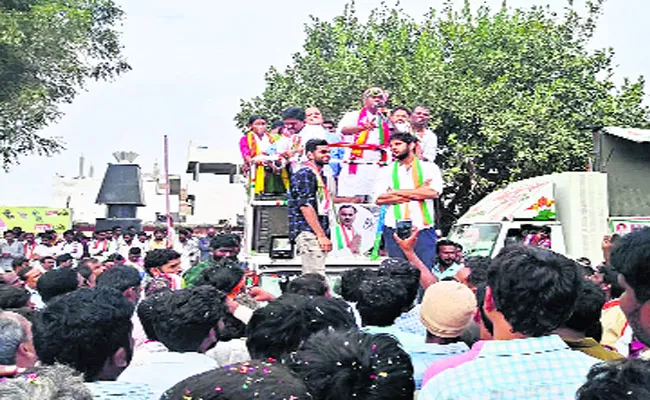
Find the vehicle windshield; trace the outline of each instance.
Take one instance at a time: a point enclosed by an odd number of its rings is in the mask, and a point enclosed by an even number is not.
[[[501,224],[497,223],[485,223],[483,224],[467,224],[457,225],[452,228],[448,236],[448,239],[462,245],[464,255],[468,257],[476,256],[491,257],[494,248],[501,229]]]

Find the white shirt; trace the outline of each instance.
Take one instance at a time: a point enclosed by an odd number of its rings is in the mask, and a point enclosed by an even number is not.
[[[15,239],[11,245],[5,238],[0,241],[0,273],[4,271],[12,271],[12,264],[13,260],[19,257],[23,257],[24,253],[24,247],[22,243],[16,240]],[[4,254],[8,254],[8,257],[1,256]]]
[[[431,181],[428,186],[441,195],[443,190],[443,180],[441,172],[439,168],[435,163],[427,162],[420,162],[422,173],[422,182]],[[375,202],[381,194],[385,193],[390,189],[394,189],[392,176],[394,167],[394,163],[379,170],[379,175],[376,182],[373,198]],[[413,226],[421,229],[426,228],[419,201],[412,201],[405,204],[400,204],[402,212],[402,218],[406,220],[406,208],[408,204],[409,216]],[[400,185],[400,189],[415,189],[412,169],[398,163],[398,176]],[[387,210],[385,216],[384,226],[395,228],[396,222],[393,205],[387,205]],[[423,203],[428,209],[431,217],[435,222],[435,217],[433,203],[433,199],[428,199]]]
[[[379,127],[380,125],[379,116],[368,112],[367,115],[367,120],[374,121],[377,127],[368,133],[366,144],[370,144],[379,145],[381,140]],[[359,121],[360,111],[353,111],[345,114],[338,124],[338,131],[342,131],[343,128],[348,127],[354,127],[359,125]],[[369,151],[363,151],[363,159],[371,161],[379,161],[381,157],[381,153],[378,151]],[[346,142],[354,143],[355,135],[342,135],[342,136]],[[346,154],[344,159],[348,160],[350,155],[350,149],[346,149]]]
[[[58,254],[58,250],[56,246],[46,246],[42,244],[38,244],[34,250],[34,254],[40,257],[41,258],[48,256],[56,257]]]
[[[219,365],[214,359],[202,354],[194,352],[181,353],[173,352],[153,352],[144,360],[145,364],[135,365],[131,365],[124,370],[117,380],[119,382],[143,383],[149,385],[153,393],[152,400],[158,400],[164,392],[172,387],[177,383],[191,376],[199,374],[218,367]]]
[[[104,241],[92,240],[89,244],[88,249],[90,257],[106,257],[111,254],[110,251],[110,242],[108,239],[102,240]]]
[[[73,241],[72,243],[69,243],[64,240],[62,243],[57,246],[59,250],[58,249],[59,254],[69,254],[76,260],[80,260],[83,255],[83,246],[81,243]]]
[[[434,162],[437,156],[438,148],[438,141],[437,136],[434,132],[429,129],[425,129],[421,137],[420,137],[419,133],[415,133],[418,137],[422,151],[422,155],[424,159],[428,162]]]

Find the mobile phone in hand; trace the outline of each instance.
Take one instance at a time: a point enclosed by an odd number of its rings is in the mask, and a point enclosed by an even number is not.
[[[412,232],[412,221],[410,220],[400,220],[402,221],[397,221],[396,226],[396,232],[397,236],[401,239],[406,239],[411,236]]]

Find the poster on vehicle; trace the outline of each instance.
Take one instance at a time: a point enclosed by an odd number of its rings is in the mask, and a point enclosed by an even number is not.
[[[0,206],[0,232],[17,227],[21,228],[26,232],[41,233],[50,230],[54,230],[59,233],[61,233],[70,228],[72,224],[71,210],[66,208],[32,207],[22,207]]]
[[[335,221],[330,229],[331,233],[332,248],[331,257],[367,256],[371,252],[377,231],[377,227],[380,207],[373,204],[341,204],[336,207]]]
[[[650,228],[650,217],[630,217],[626,218],[622,217],[614,217],[609,219],[610,230],[612,234],[617,234],[622,236],[631,232],[637,230],[645,228]]]

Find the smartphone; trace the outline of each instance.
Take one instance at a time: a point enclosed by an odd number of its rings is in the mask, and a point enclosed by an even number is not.
[[[406,239],[411,236],[412,230],[412,221],[410,220],[400,220],[402,221],[397,221],[396,226],[396,232],[397,236],[401,239]]]

